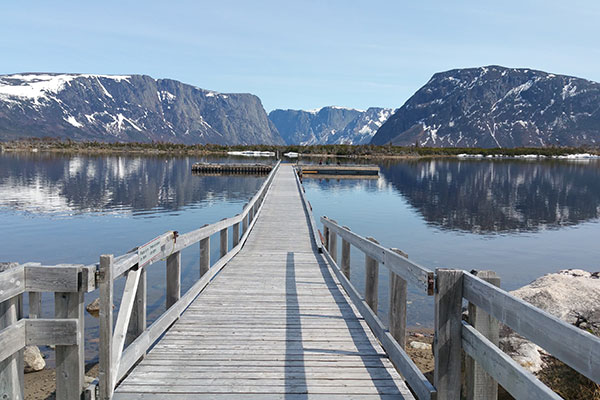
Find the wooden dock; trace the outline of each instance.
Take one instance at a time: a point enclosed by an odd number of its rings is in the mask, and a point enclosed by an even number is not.
[[[292,166],[283,164],[267,196],[259,218],[243,248],[199,295],[159,342],[116,389],[114,399],[177,399],[198,398],[283,399],[320,398],[324,399],[349,398],[413,398],[400,376],[330,270],[313,239]]]
[[[220,174],[268,174],[273,169],[273,165],[265,164],[241,163],[196,163],[192,165],[192,172],[197,173]]]
[[[170,231],[121,256],[101,255],[99,264],[43,266],[39,263],[9,264],[0,267],[0,399],[24,399],[23,350],[26,345],[56,346],[56,400],[167,399],[359,399],[496,400],[499,384],[517,399],[561,399],[554,392],[498,348],[499,323],[505,324],[594,382],[600,383],[600,339],[499,289],[500,280],[493,271],[479,271],[476,275],[467,271],[439,268],[433,271],[414,263],[404,252],[380,245],[374,238],[365,238],[325,216],[321,217],[322,233],[318,230],[302,186],[292,166],[278,163],[239,214],[184,234]],[[433,297],[435,316],[433,352],[435,361],[432,383],[424,376],[404,350],[406,339],[407,287]],[[90,385],[85,382],[84,294],[99,290],[99,377]],[[166,260],[166,311],[148,326],[146,268]],[[199,279],[182,295],[181,291],[182,251],[193,246],[198,250]],[[384,324],[378,313],[380,267],[389,272],[389,324]],[[351,247],[364,254],[365,290],[358,290],[350,281]],[[42,315],[41,292],[53,292],[55,311],[53,316]],[[219,259],[210,261],[211,236],[219,238]],[[28,316],[23,313],[23,295],[29,296]],[[463,304],[468,301],[468,321],[463,320]],[[113,316],[115,297],[120,307]],[[116,280],[125,280],[124,285],[115,285]],[[123,286],[122,295],[114,290]]]
[[[378,175],[380,170],[378,166],[374,165],[318,165],[299,165],[299,171],[303,177],[310,177],[315,175],[315,177],[330,176],[335,176],[337,175],[347,177],[353,176],[354,178],[361,177],[372,177],[376,178]]]

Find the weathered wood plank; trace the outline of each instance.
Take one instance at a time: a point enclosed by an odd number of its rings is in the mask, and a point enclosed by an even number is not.
[[[33,292],[76,292],[80,290],[81,275],[81,269],[84,265],[63,265],[57,266],[25,265],[25,290]]]
[[[4,353],[0,362],[0,398],[11,399],[23,399],[24,397],[23,354],[21,342],[15,335],[19,335],[23,333],[23,329],[18,321],[19,315],[17,295],[7,300],[0,303],[0,327],[2,335],[0,335],[0,342],[5,342],[7,346],[14,342],[17,346],[11,348],[3,349],[0,353]],[[22,271],[20,267],[12,267],[13,270],[20,270],[17,276],[9,274],[5,271],[2,276],[11,276],[11,279],[18,279]],[[23,288],[22,281],[19,285],[14,281],[8,288]]]
[[[144,395],[176,393],[180,395],[197,391],[203,397],[215,395],[223,398],[260,392],[260,396],[286,392],[286,398],[303,393],[303,398],[320,394],[341,394],[348,399],[368,392],[382,399],[389,394],[399,398],[413,398],[365,323],[358,315],[328,268],[328,263],[320,256],[310,234],[307,209],[300,195],[300,188],[291,166],[283,166],[266,193],[261,194],[255,207],[244,207],[245,215],[255,214],[239,245],[219,261],[187,293],[125,350],[118,374],[119,380],[135,362],[141,349],[146,349],[163,334],[165,327],[176,322],[117,388],[115,396],[145,391]],[[386,330],[375,315],[381,334]]]
[[[26,346],[25,325],[24,321],[20,321],[3,328],[0,332],[0,363],[16,352]],[[2,307],[0,306],[0,312]]]
[[[142,268],[140,275],[132,312],[127,332],[126,340],[125,344],[128,345],[146,329],[147,295],[147,285],[146,270]]]
[[[25,341],[25,345],[45,345],[68,346],[79,344],[78,340],[80,336],[78,318],[44,319],[24,320],[25,332],[26,332]]]
[[[465,374],[466,396],[467,400],[496,400],[498,397],[498,385],[490,375],[476,362],[468,355],[465,359]],[[470,302],[468,305],[468,316],[469,322],[472,326],[492,343],[497,347],[499,343],[499,324],[497,320]],[[477,271],[477,276],[481,279],[492,284],[497,287],[500,287],[500,279],[494,271]]]
[[[321,217],[321,221],[326,229],[330,229],[334,231],[351,244],[361,250],[361,251],[389,269],[404,279],[428,291],[432,283],[433,272],[426,268],[421,266],[397,253],[378,244],[370,241],[344,227],[339,226],[339,225],[326,217]]]
[[[239,222],[235,224],[234,223],[232,230],[232,246],[235,247],[239,243],[240,237],[240,224]]]
[[[112,371],[118,371],[120,363],[121,355],[125,343],[127,331],[135,302],[139,281],[142,270],[140,268],[136,269],[133,269],[127,272],[127,278],[124,289],[119,311],[112,338],[112,355],[111,357],[112,363],[111,367]],[[116,374],[114,374],[112,384],[113,388],[116,384]],[[169,287],[169,282],[167,279],[167,292]]]
[[[435,365],[434,374],[434,385],[437,391],[437,400],[451,400],[460,398],[461,390],[461,332],[462,328],[461,319],[463,290],[462,292],[463,271],[438,269],[436,271],[435,316],[434,327],[435,331],[434,342]]]
[[[112,385],[116,371],[112,372],[112,366],[113,362],[112,358],[113,332],[113,278],[114,260],[113,255],[100,255],[99,280],[99,286],[100,292],[99,297],[100,301],[99,318],[99,335],[100,339],[99,348],[99,400],[110,400],[114,389]]]
[[[218,274],[223,267],[237,254],[245,243],[249,236],[250,232],[256,221],[252,221],[247,231],[244,232],[239,244],[218,261],[187,291],[185,295],[166,312],[160,317],[123,352],[121,359],[121,363],[118,371],[114,371],[117,375],[117,380],[121,379],[150,347],[181,314],[207,285],[214,276]]]
[[[546,400],[547,399],[562,399],[560,397],[517,363],[509,356],[503,352],[496,346],[475,329],[462,321],[462,346],[467,354],[480,364],[485,370],[513,396],[518,399]]]
[[[166,264],[166,308],[169,308],[178,301],[181,295],[181,253],[178,251],[168,256]]]
[[[207,237],[200,240],[200,277],[207,273],[210,267],[210,237]]]
[[[28,317],[31,319],[40,318],[42,317],[41,296],[41,293],[37,292],[28,292],[29,308],[29,313]]]
[[[24,267],[21,265],[15,266],[7,270],[0,273],[0,303],[3,303],[24,292],[25,290],[25,276]]]
[[[220,257],[224,257],[227,254],[228,250],[228,230],[229,229],[225,228],[220,231]]]
[[[84,341],[84,291],[79,292],[71,292],[55,293],[55,314],[58,324],[54,326],[61,329],[68,327],[66,322],[61,323],[61,319],[70,319],[75,321],[74,343],[67,345],[57,344],[55,349],[56,359],[56,400],[80,400],[84,382],[84,368],[85,364]],[[44,320],[38,319],[37,320],[29,321],[26,325],[28,340],[29,340],[34,331],[45,335],[52,331],[38,324]],[[55,331],[53,336],[60,340],[69,336],[67,335],[62,336]],[[29,325],[32,321],[35,325]],[[38,323],[37,327],[34,323]]]
[[[342,242],[341,263],[341,269],[344,274],[346,278],[350,279],[350,244],[346,239],[342,238]],[[344,228],[349,230],[348,226]]]
[[[365,254],[365,300],[374,312],[377,315],[378,299],[379,268],[377,260]],[[378,243],[374,238],[369,237],[366,239],[376,244]]]
[[[465,274],[464,283],[464,297],[471,302],[520,334],[538,345],[588,378],[596,382],[600,382],[600,338],[566,323],[538,308],[505,292],[491,284],[469,274]]]
[[[436,390],[418,368],[406,353],[386,330],[384,325],[348,279],[344,275],[341,270],[332,260],[328,252],[323,252],[331,263],[332,269],[349,296],[353,303],[367,322],[374,335],[378,338],[390,359],[406,379],[408,383],[419,399],[436,399]]]

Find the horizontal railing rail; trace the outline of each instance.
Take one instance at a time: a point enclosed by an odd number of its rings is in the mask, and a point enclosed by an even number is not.
[[[335,221],[324,216],[320,218],[326,232],[325,236],[327,239],[327,232],[333,232],[338,235],[347,242],[360,250],[374,260],[405,280],[413,283],[419,287],[424,289],[429,295],[433,295],[434,272],[410,260],[392,249],[385,248],[376,242],[361,236],[351,231],[349,228],[338,225]]]
[[[0,398],[24,398],[23,349],[29,344],[56,346],[56,396],[57,400],[91,398],[110,399],[116,385],[180,315],[209,282],[242,247],[255,223],[279,166],[279,161],[256,193],[244,207],[240,214],[180,235],[174,231],[167,232],[119,257],[101,256],[99,264],[85,266],[68,264],[49,266],[38,263],[15,264],[0,274],[0,365]],[[100,288],[100,340],[99,351],[100,365],[99,378],[89,387],[84,387],[84,293]],[[165,258],[167,262],[167,311],[146,328],[146,268]],[[180,296],[181,250],[200,242],[200,278],[184,295]],[[55,292],[55,319],[41,318],[41,292]],[[126,280],[118,314],[113,328],[113,281],[124,275]],[[220,232],[220,258],[210,267],[210,236]],[[29,297],[29,318],[23,318],[23,296],[26,292]],[[228,229],[232,229],[233,238],[232,249],[228,249]]]
[[[240,214],[180,235],[174,231],[168,232],[133,250],[129,253],[115,258],[111,255],[104,255],[100,257],[98,280],[100,291],[100,333],[98,394],[100,399],[110,399],[117,384],[175,321],[214,277],[241,249],[256,221],[280,164],[279,161],[259,189]],[[145,269],[156,262],[166,259],[166,311],[148,327],[146,327],[146,292]],[[181,251],[197,243],[200,243],[200,277],[185,294],[181,297]],[[113,328],[113,281],[124,274],[126,280],[119,311]],[[220,234],[220,259],[210,267],[210,237],[216,233]],[[229,251],[228,231],[232,227],[233,244]]]
[[[433,295],[433,272],[409,260],[404,253],[396,249],[388,249],[380,245],[372,238],[367,239],[353,232],[349,228],[340,226],[337,222],[326,217],[321,217],[324,228],[323,253],[346,292],[391,360],[419,399],[435,399],[437,395],[436,389],[428,380],[405,351],[406,333],[406,321],[407,281],[412,283],[425,292]],[[379,263],[390,270],[389,327],[385,326],[378,315],[378,289]],[[350,281],[350,245],[354,246],[365,254],[365,294],[363,297]],[[341,267],[337,264],[337,235],[342,238]]]
[[[363,237],[329,218],[322,216],[323,230],[323,252],[338,279],[396,367],[419,399],[451,399],[462,398],[484,400],[497,399],[498,382],[516,398],[547,399],[561,399],[558,395],[499,348],[499,323],[504,324],[594,382],[600,383],[600,338],[565,322],[499,288],[500,280],[493,271],[479,271],[477,276],[462,270],[436,269],[435,273],[410,260],[402,252],[382,246],[374,239]],[[434,343],[433,348],[435,363],[433,385],[422,374],[404,350],[406,322],[406,286],[408,282],[434,296],[435,310]],[[389,327],[385,326],[377,314],[378,265],[386,266],[390,271],[390,283]],[[350,245],[365,253],[365,292],[362,296],[350,281]],[[463,320],[463,300],[468,300],[468,322]],[[340,267],[338,261],[337,235],[342,239]],[[463,379],[466,393],[461,393]]]
[[[303,187],[297,167],[294,167],[295,173],[294,175],[297,185],[303,204],[305,210],[308,216],[309,222],[311,229],[314,241],[316,245],[319,252],[322,252],[322,243],[319,236],[319,232],[314,219],[312,210],[312,206],[306,197],[304,187]]]
[[[69,264],[46,266],[37,263],[12,264],[0,274],[0,398],[20,399],[24,398],[23,355],[24,348],[29,345],[55,346],[56,362],[56,398],[60,400],[79,398],[84,389],[84,293],[95,290],[95,266],[73,265]],[[42,318],[41,305],[41,296],[42,292],[53,292],[55,297],[55,318]],[[25,319],[23,309],[23,295],[28,293],[29,313]]]
[[[547,352],[596,383],[600,383],[600,338],[565,322],[534,306],[471,274],[464,272],[462,280],[462,297],[517,333],[543,348]],[[489,340],[473,331],[472,326],[462,323],[462,342],[466,352],[481,364],[487,363],[486,371],[505,387],[510,393],[512,388],[517,399],[526,394],[540,393],[533,398],[554,398],[542,383],[514,362],[507,362],[506,358],[497,353],[496,347],[491,354]],[[498,360],[492,364],[484,358],[492,354]],[[506,379],[515,376],[519,378]]]
[[[264,196],[266,190],[272,181],[274,175],[281,162],[278,162],[261,186],[257,192],[244,207],[241,213],[232,217],[224,219],[220,221],[181,235],[174,231],[168,232],[154,239],[150,242],[159,241],[161,250],[148,260],[146,266],[165,258],[175,252],[180,251],[216,233],[240,223],[244,223],[244,219],[255,213],[257,204]],[[129,270],[137,265],[139,261],[139,247],[126,254],[119,256],[114,259],[114,266],[113,279],[117,279]]]

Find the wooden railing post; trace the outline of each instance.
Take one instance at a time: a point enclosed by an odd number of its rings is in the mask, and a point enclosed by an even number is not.
[[[329,248],[328,250],[333,260],[337,263],[337,257],[338,259],[337,252],[338,254],[337,247],[337,233],[333,231],[329,231]]]
[[[482,367],[467,355],[465,358],[465,372],[466,394],[467,400],[496,400],[498,396],[498,384],[492,377],[488,375]],[[473,304],[469,302],[468,309],[469,323],[496,346],[499,344],[499,324],[497,320]],[[476,274],[477,277],[494,285],[500,288],[500,279],[494,271],[478,271]]]
[[[99,294],[100,298],[99,319],[100,328],[99,336],[100,340],[99,347],[99,396],[100,400],[110,400],[114,389],[112,385],[113,380],[113,376],[118,371],[112,371],[113,306],[113,271],[114,259],[113,255],[100,255],[99,282]]]
[[[435,365],[434,370],[434,385],[437,391],[437,400],[452,400],[460,398],[461,382],[462,332],[462,287],[463,270],[436,269],[435,316],[434,327],[435,331],[434,344]]]
[[[390,270],[389,275],[389,302],[389,330],[394,339],[399,343],[402,348],[405,348],[406,340],[407,299],[407,282],[396,274]],[[407,254],[398,249],[392,248],[391,250],[407,258],[408,258]]]
[[[42,317],[41,300],[41,293],[37,292],[28,292],[29,307],[29,311],[28,318],[33,319],[40,318]]]
[[[140,274],[134,305],[132,311],[132,313],[128,327],[125,345],[132,343],[139,335],[143,333],[146,327],[147,294],[147,284],[146,271],[144,268]]]
[[[224,257],[227,254],[228,250],[228,228],[226,227],[220,231],[220,258]]]
[[[24,396],[23,349],[15,351],[11,356],[0,362],[0,399],[14,399],[23,400]],[[14,324],[18,321],[20,312],[19,301],[19,296],[15,296],[10,299],[0,303],[0,330]],[[18,267],[16,263],[9,263],[6,269]],[[0,271],[5,270],[0,267]]]
[[[84,387],[84,369],[85,365],[84,342],[84,293],[81,289],[77,292],[59,292],[55,293],[55,317],[59,319],[62,318],[74,318],[78,320],[78,343],[74,345],[56,345],[55,349],[56,361],[56,400],[77,400],[81,398],[81,394]]]
[[[330,232],[329,227],[327,227],[324,223],[323,230],[324,242],[323,244],[325,248],[329,251],[329,240]]]
[[[181,282],[181,253],[178,251],[168,256],[167,260],[166,273],[166,309],[170,308],[174,304],[179,300],[181,293],[180,294]]]
[[[243,218],[242,222],[243,226],[242,224],[243,231],[242,229],[242,234],[244,234],[247,232],[249,224],[248,221],[248,215],[247,215]],[[243,206],[243,211],[246,209],[247,205],[247,204]]]
[[[374,312],[377,315],[378,299],[378,286],[379,266],[377,261],[365,254],[365,267],[366,271],[365,278],[365,300]],[[366,239],[378,244],[378,241],[371,237],[367,237]]]
[[[234,247],[238,245],[240,240],[240,223],[238,222],[239,223],[234,224],[232,229],[232,233],[233,239],[232,246]]]
[[[209,271],[210,265],[210,236],[200,240],[200,278]]]
[[[350,279],[350,243],[347,241],[342,237],[342,242],[341,265],[341,269],[347,279]],[[349,231],[351,229],[346,226],[342,227],[346,229]]]

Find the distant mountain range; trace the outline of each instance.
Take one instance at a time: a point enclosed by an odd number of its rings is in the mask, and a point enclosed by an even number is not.
[[[365,111],[334,106],[328,106],[313,111],[295,110],[274,110],[269,113],[269,118],[274,124],[287,144],[313,145],[318,144],[368,144],[379,128],[392,113],[392,109],[372,107]]]
[[[600,83],[578,78],[528,69],[513,69],[496,66],[458,69],[436,74],[399,109],[371,107],[365,111],[333,106],[310,111],[275,109],[267,115],[259,98],[251,94],[226,94],[202,89],[170,79],[156,79],[143,75],[107,75],[32,73],[0,75],[0,141],[43,136],[84,141],[122,142],[133,141],[141,142],[160,141],[190,144],[327,144],[362,144],[447,147],[523,147],[600,145]]]
[[[29,74],[0,75],[0,140],[47,136],[77,140],[118,141],[136,141],[140,142],[161,141],[190,144],[201,143],[230,144],[284,144],[274,125],[269,120],[259,98],[250,94],[224,94],[202,89],[173,80],[152,78],[144,75],[126,75],[42,74]]]
[[[600,142],[600,84],[588,80],[527,69],[513,69],[496,66],[478,68],[458,69],[436,74],[384,123],[370,142],[379,145],[391,143],[404,146],[415,145],[439,147],[514,147],[529,146],[540,147],[553,145],[572,146],[589,145],[598,146]]]

